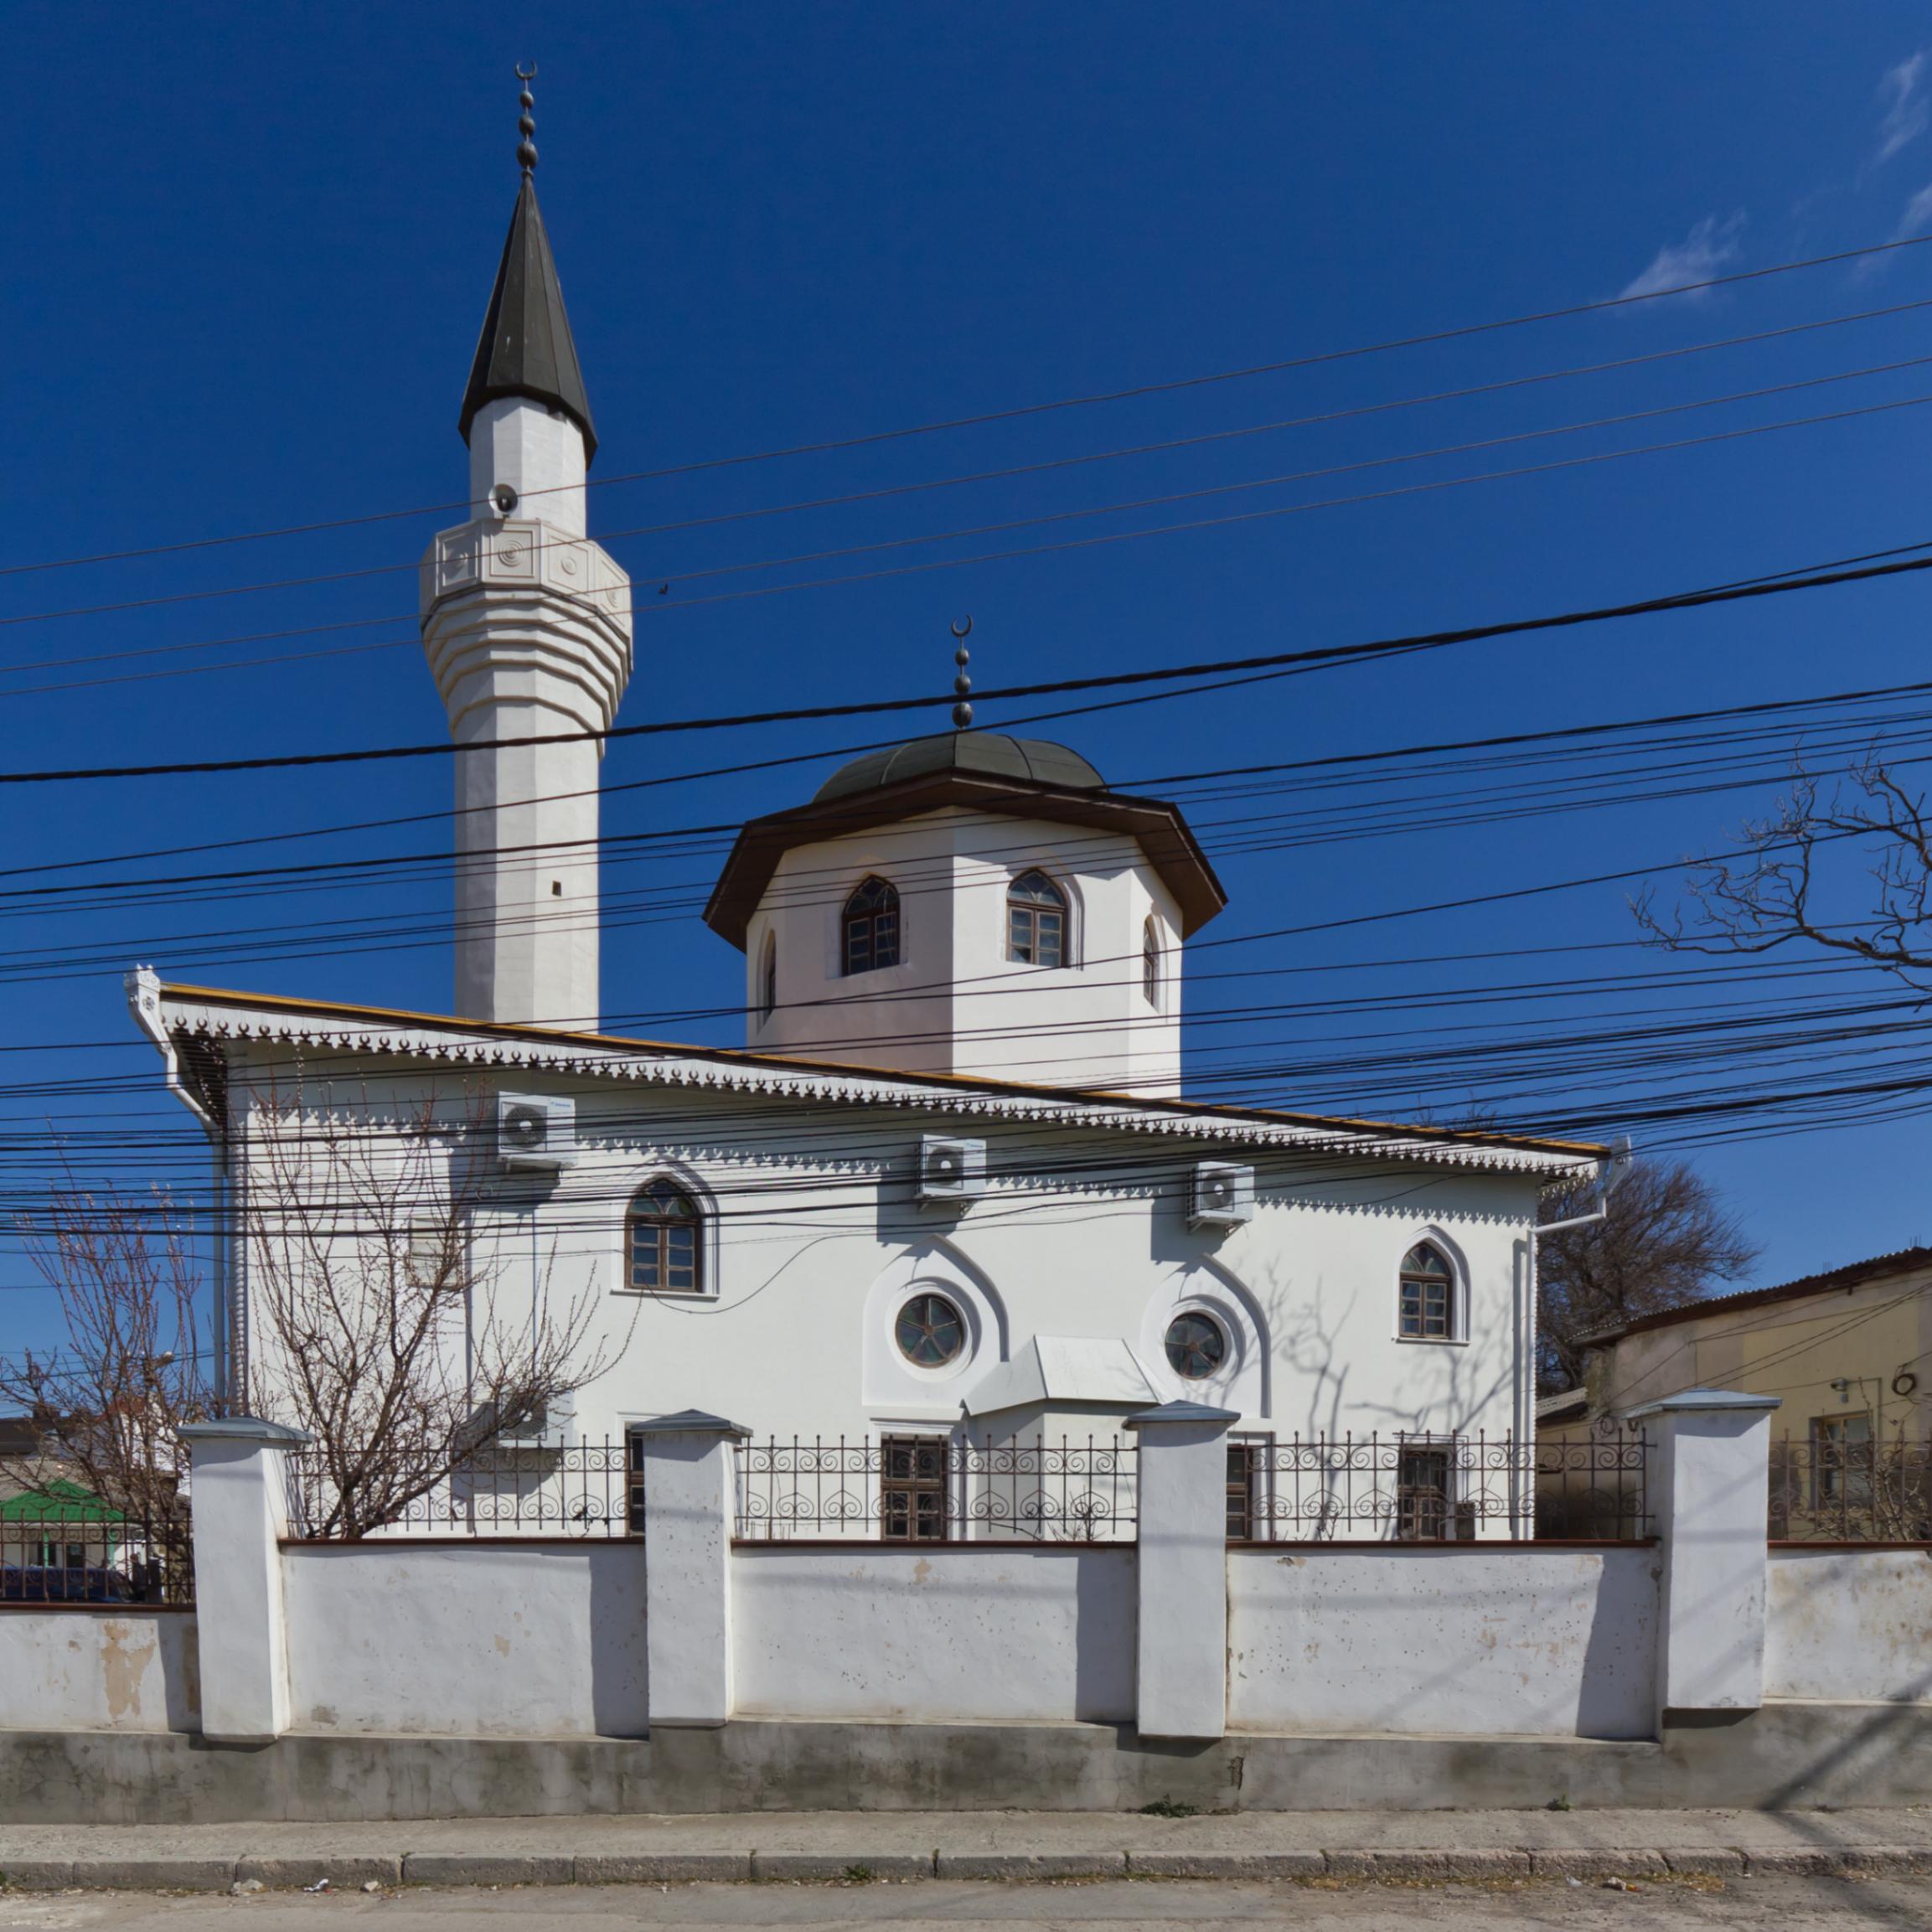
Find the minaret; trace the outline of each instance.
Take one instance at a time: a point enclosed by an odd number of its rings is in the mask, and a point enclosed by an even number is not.
[[[530,77],[519,67],[519,191],[464,397],[458,426],[469,447],[471,521],[436,536],[421,563],[421,611],[425,648],[457,742],[455,1012],[468,1018],[595,1029],[599,1019],[598,739],[537,746],[513,741],[609,728],[633,668],[629,578],[586,533],[586,477],[597,442],[556,271],[536,199]]]

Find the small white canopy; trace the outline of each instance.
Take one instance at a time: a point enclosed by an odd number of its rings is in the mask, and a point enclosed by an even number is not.
[[[984,1415],[1026,1406],[1071,1403],[1142,1407],[1163,1400],[1127,1342],[1118,1338],[1039,1336],[1032,1338],[1011,1360],[992,1369],[965,1397],[963,1405],[969,1415]]]

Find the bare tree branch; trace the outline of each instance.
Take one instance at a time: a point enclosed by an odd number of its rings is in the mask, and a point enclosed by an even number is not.
[[[554,1256],[532,1258],[528,1294],[505,1292],[505,1265],[478,1223],[486,1173],[477,1151],[487,1139],[487,1110],[474,1103],[452,1121],[432,1097],[389,1122],[365,1098],[351,1119],[316,1113],[298,1093],[285,1103],[271,1095],[251,1131],[256,1208],[249,1222],[251,1310],[264,1345],[250,1372],[257,1412],[300,1426],[315,1439],[308,1464],[320,1477],[309,1503],[311,1534],[353,1539],[398,1520],[502,1434],[537,1419],[615,1365],[627,1343],[589,1345],[601,1305],[595,1278],[567,1298],[553,1293]]]

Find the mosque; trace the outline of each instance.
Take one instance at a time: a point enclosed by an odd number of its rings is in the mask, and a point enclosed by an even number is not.
[[[1464,1432],[1533,1435],[1535,1237],[1541,1201],[1598,1175],[1603,1150],[1582,1144],[1190,1102],[1181,1041],[1187,943],[1227,903],[1212,865],[1175,805],[1115,791],[1075,748],[974,729],[963,641],[955,729],[870,752],[827,773],[808,799],[741,827],[702,916],[744,958],[745,1046],[733,1050],[617,1037],[600,1031],[599,770],[633,663],[630,581],[590,534],[586,483],[599,441],[537,197],[527,92],[519,188],[457,421],[468,452],[468,519],[435,536],[421,563],[421,637],[455,746],[455,974],[450,1013],[435,1015],[168,984],[147,969],[129,976],[132,1010],[214,1146],[231,1228],[220,1264],[222,1378],[240,1407],[278,1372],[260,1296],[291,1227],[276,1123],[299,1120],[309,1180],[337,1149],[413,1132],[441,1186],[468,1187],[468,1236],[504,1297],[571,1299],[602,1371],[545,1419],[546,1441],[606,1440],[667,1413],[708,1410],[766,1436],[916,1444],[1057,1429],[1111,1431],[1139,1409],[1182,1400],[1233,1413],[1232,1444],[1379,1429],[1420,1444]]]

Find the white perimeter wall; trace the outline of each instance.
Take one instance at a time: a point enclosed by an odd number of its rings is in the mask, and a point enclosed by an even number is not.
[[[647,1730],[644,1566],[642,1542],[407,1546],[378,1539],[362,1545],[287,1545],[282,1550],[293,1728],[395,1733],[643,1736]]]
[[[157,1732],[198,1730],[200,1718],[194,1616],[185,1612],[131,1606],[106,1608],[8,1606],[0,1611],[0,1727],[23,1729],[96,1729]]]
[[[965,1544],[914,1547],[772,1546],[738,1546],[732,1553],[736,1704],[740,1713],[858,1720],[1046,1722],[1131,1720],[1134,1713],[1135,1554],[1132,1547],[1064,1546],[991,1549]]]
[[[1652,1736],[1660,1552],[1654,1549],[1414,1548],[1386,1546],[1373,1549],[1235,1549],[1229,1552],[1229,1728],[1270,1732],[1569,1735],[1639,1738]]]
[[[1932,1549],[1806,1550],[1783,1547],[1771,1551],[1767,1607],[1765,1690],[1767,1696],[1804,1699],[1932,1702]]]

